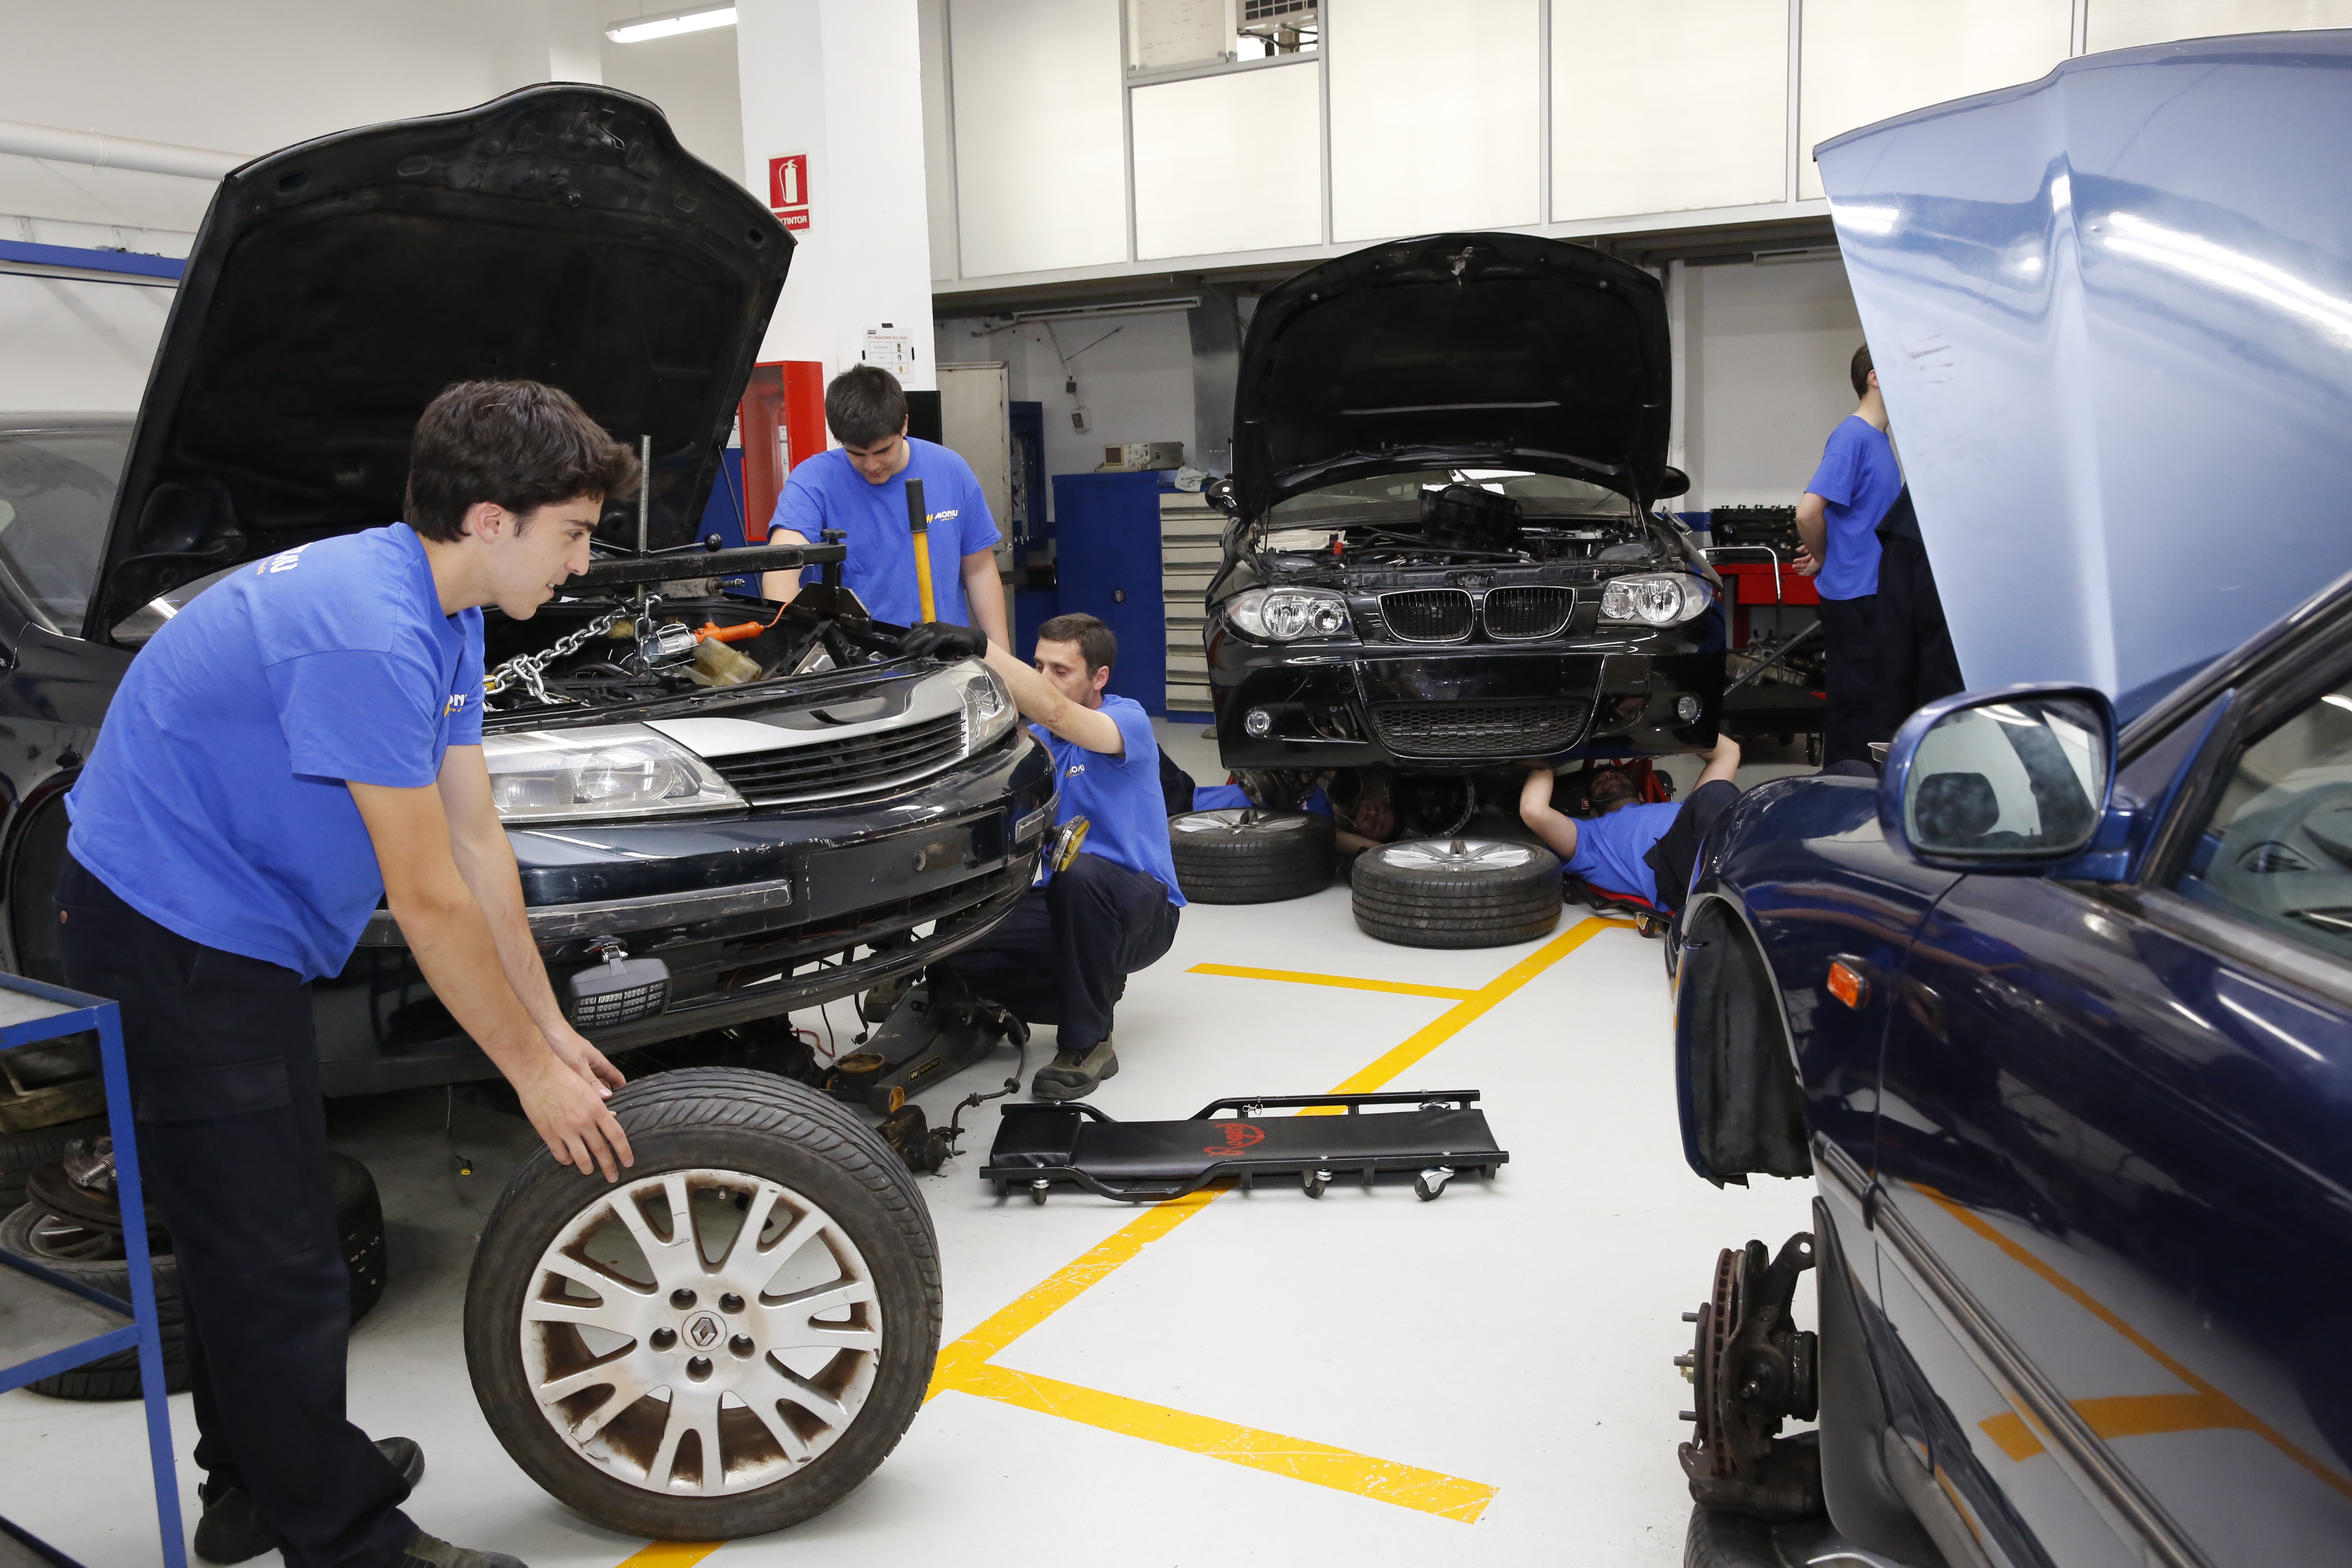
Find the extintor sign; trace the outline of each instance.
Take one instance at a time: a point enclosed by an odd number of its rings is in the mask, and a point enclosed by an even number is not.
[[[803,153],[772,158],[769,163],[770,202],[772,209],[788,230],[798,232],[810,229],[809,155]]]

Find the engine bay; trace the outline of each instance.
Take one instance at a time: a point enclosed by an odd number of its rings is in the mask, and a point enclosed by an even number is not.
[[[1334,486],[1279,504],[1252,532],[1250,543],[1263,568],[1276,577],[1338,569],[1381,571],[1479,566],[1538,567],[1558,563],[1622,563],[1629,568],[1678,554],[1652,521],[1637,514],[1624,498],[1596,485],[1551,476],[1434,469]]]

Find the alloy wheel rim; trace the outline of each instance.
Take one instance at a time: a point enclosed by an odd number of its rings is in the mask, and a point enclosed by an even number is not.
[[[1171,820],[1171,829],[1181,833],[1232,832],[1263,836],[1298,833],[1306,828],[1310,818],[1299,814],[1270,812],[1259,807],[1220,807],[1185,814]]]
[[[1380,854],[1387,864],[1407,869],[1433,869],[1457,871],[1500,870],[1525,866],[1534,859],[1534,851],[1523,844],[1490,839],[1454,839],[1421,841],[1384,847]]]
[[[781,1480],[824,1454],[857,1419],[877,1374],[885,1332],[873,1272],[843,1227],[812,1201],[776,1182],[747,1173],[704,1168],[650,1174],[600,1193],[561,1230],[532,1268],[518,1329],[530,1399],[564,1443],[604,1473],[646,1490],[679,1498],[739,1495]]]

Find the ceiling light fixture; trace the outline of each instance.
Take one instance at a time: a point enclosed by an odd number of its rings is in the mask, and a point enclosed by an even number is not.
[[[713,28],[736,26],[738,13],[733,4],[641,17],[615,24],[606,28],[604,37],[622,45]]]

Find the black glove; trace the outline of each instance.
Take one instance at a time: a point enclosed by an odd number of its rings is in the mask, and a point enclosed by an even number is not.
[[[929,622],[909,628],[900,638],[901,653],[909,657],[929,657],[942,660],[984,657],[988,644],[984,633],[969,627],[939,622]]]

